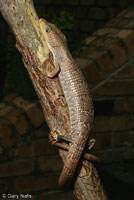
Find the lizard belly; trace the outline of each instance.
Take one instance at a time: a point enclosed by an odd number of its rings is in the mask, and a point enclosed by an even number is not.
[[[75,67],[70,69],[69,69],[59,73],[59,77],[64,94],[68,105],[70,118],[70,123],[72,142],[70,146],[69,150],[59,181],[61,185],[65,184],[73,175],[76,167],[86,143],[91,126],[93,118],[93,112],[92,99],[89,93],[89,90],[87,84],[83,75],[79,68]]]

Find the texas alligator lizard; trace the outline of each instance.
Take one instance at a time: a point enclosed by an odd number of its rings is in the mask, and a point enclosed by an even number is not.
[[[57,73],[67,102],[69,110],[70,119],[71,137],[71,141],[69,150],[59,181],[60,185],[62,185],[69,181],[72,177],[75,171],[77,165],[82,153],[89,135],[93,119],[93,108],[91,94],[90,96],[88,86],[82,73],[73,59],[67,47],[65,37],[61,31],[53,24],[49,23],[44,19],[40,19],[39,22],[41,31],[45,38],[47,45],[49,49],[52,54],[53,60],[53,70],[45,73],[50,77],[54,77]]]

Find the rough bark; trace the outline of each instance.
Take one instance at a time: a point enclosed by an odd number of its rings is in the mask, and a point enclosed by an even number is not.
[[[21,53],[24,64],[27,69],[37,94],[43,110],[46,120],[51,131],[54,129],[56,129],[67,137],[70,133],[69,118],[69,113],[65,98],[59,82],[58,77],[51,79],[43,75],[43,62],[49,62],[49,50],[41,33],[39,28],[38,17],[34,8],[32,0],[23,0],[19,1],[13,0],[0,0],[0,10],[3,16],[11,28],[16,38],[16,46],[20,53]],[[105,194],[97,172],[93,164],[87,161],[83,161],[81,168],[74,185],[74,192],[78,200],[79,199],[84,200],[88,199],[93,200],[107,200]],[[67,152],[63,150],[59,150],[64,162]],[[91,155],[89,156],[92,161]]]

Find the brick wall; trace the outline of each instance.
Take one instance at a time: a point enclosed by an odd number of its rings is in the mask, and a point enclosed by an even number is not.
[[[77,61],[87,77],[91,85],[94,102],[95,112],[95,118],[91,136],[91,138],[96,138],[96,144],[92,152],[100,157],[103,162],[111,162],[127,160],[134,158],[134,127],[133,123],[134,119],[134,66],[134,8],[132,7],[123,11],[121,14],[111,21],[103,28],[98,30],[91,36],[85,39],[85,43],[80,50],[74,53]],[[4,99],[0,104],[0,179],[0,193],[19,193],[32,195],[32,199],[38,200],[57,199],[75,199],[70,192],[62,192],[58,186],[58,178],[62,167],[62,163],[58,155],[57,149],[48,142],[48,130],[47,126],[44,122],[43,114],[37,101],[28,101],[14,94],[4,97]]]
[[[92,133],[92,137],[95,137],[97,141],[94,151],[104,162],[119,161],[127,159],[134,159],[134,126],[133,122],[134,116],[134,111],[133,107],[134,103],[134,20],[134,8],[132,7],[124,11],[111,21],[103,28],[98,30],[85,40],[85,44],[79,51],[75,52],[75,56],[78,56],[77,60],[85,73],[91,85],[95,108],[95,118]]]
[[[127,7],[127,6],[134,1],[130,0],[100,0],[99,1],[93,0],[70,0],[66,1],[62,0],[54,0],[56,1],[50,0],[43,1],[41,0],[35,0],[34,3],[40,17],[46,16],[49,20],[53,20],[53,16],[58,16],[62,9],[69,13],[74,17],[73,26],[70,30],[69,28],[64,30],[66,35],[67,35],[68,40],[74,43],[78,42],[79,41],[92,33],[99,28],[103,26],[107,22],[117,15],[120,11]]]
[[[49,199],[49,200],[53,199],[58,200],[63,199],[63,195],[65,195],[67,199],[74,199],[72,192],[67,192],[63,193],[60,189],[58,183],[58,179],[62,166],[62,162],[58,154],[58,150],[48,142],[48,128],[44,121],[44,117],[42,111],[38,102],[26,100],[20,97],[15,94],[12,94],[4,98],[4,99],[0,104],[0,195],[3,194],[10,195],[6,197],[11,198],[10,194],[29,195],[24,198],[38,200]]]

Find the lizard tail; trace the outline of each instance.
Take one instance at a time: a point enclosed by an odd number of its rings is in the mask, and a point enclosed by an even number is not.
[[[86,140],[81,141],[79,137],[79,135],[76,142],[75,140],[75,144],[73,144],[70,146],[64,166],[59,179],[59,184],[62,186],[69,182],[72,177],[74,173],[80,158],[84,148],[86,141]]]

